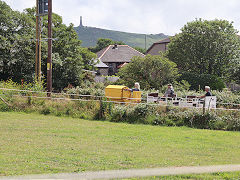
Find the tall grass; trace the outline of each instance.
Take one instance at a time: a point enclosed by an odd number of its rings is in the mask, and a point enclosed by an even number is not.
[[[86,89],[85,95],[91,95],[97,92],[95,88],[79,87],[71,90],[71,93],[75,93],[76,97],[72,95],[52,95],[55,97],[65,97],[62,99],[47,99],[42,86],[38,84],[34,85],[34,84],[19,85],[11,81],[3,82],[0,85],[5,88],[12,89],[18,89],[37,90],[41,92],[28,92],[8,91],[0,90],[0,96],[6,100],[7,104],[0,100],[0,111],[13,111],[36,112],[47,115],[52,114],[58,116],[68,116],[92,120],[92,119],[116,122],[120,122],[146,124],[166,126],[186,126],[194,128],[240,131],[240,111],[215,111],[211,110],[203,114],[202,110],[173,107],[169,107],[153,106],[150,104],[126,105],[120,105],[107,102],[103,99],[98,101],[91,97],[85,97],[80,100],[72,99],[70,98],[79,98],[78,94],[80,94]],[[231,102],[237,103],[240,95],[231,94],[227,91],[220,92],[214,91],[221,101],[225,103],[225,98],[231,99]],[[99,90],[101,97],[103,90],[103,85]]]

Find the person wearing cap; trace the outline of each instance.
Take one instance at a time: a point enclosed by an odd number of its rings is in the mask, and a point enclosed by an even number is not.
[[[165,97],[174,97],[175,96],[174,91],[172,84],[168,84],[168,88],[165,93],[164,96]]]
[[[210,87],[209,86],[205,86],[205,88],[206,94],[202,96],[197,97],[200,98],[205,98],[207,96],[212,96],[212,93],[210,91]]]

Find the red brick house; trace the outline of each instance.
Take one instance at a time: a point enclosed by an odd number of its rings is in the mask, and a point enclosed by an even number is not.
[[[131,59],[135,56],[145,57],[145,55],[131,47],[127,45],[109,45],[109,46],[96,53],[99,60],[103,63],[108,66],[108,72],[107,74],[111,76],[117,73],[119,68],[120,68],[127,63],[131,62]],[[100,70],[100,75],[102,75]],[[101,69],[100,67],[99,69]]]

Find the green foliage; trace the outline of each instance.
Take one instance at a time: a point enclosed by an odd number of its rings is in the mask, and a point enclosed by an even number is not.
[[[109,116],[113,115],[112,114],[113,107],[113,103],[111,102],[107,102],[107,98],[106,100],[105,98],[101,100],[100,103],[100,107],[98,112],[95,117],[95,119],[104,120],[106,120],[108,117]]]
[[[14,81],[21,82],[21,79],[28,81],[32,80],[34,75],[34,63],[35,41],[30,40],[34,37],[34,21],[30,20],[32,19],[24,13],[21,13],[17,11],[13,11],[6,3],[0,0],[0,15],[1,13],[0,20],[1,24],[0,29],[0,67],[1,65],[0,72],[0,80],[4,80],[11,79]]]
[[[240,49],[239,39],[237,35],[237,30],[233,28],[233,24],[225,20],[215,20],[209,21],[200,19],[196,19],[195,21],[187,23],[181,30],[182,32],[173,37],[168,47],[168,55],[169,59],[177,63],[179,70],[191,72],[201,74],[210,74],[215,75],[219,77],[223,77],[228,78],[236,67],[236,64],[239,64],[239,47]]]
[[[133,123],[150,124],[151,124],[147,119],[147,118],[152,112],[152,107],[146,104],[138,104],[138,105],[131,107],[133,106],[129,106],[115,105],[112,111],[112,115],[109,117],[110,121],[115,122],[125,122],[133,124]]]
[[[139,47],[134,47],[134,49],[144,54],[146,53],[146,49]]]
[[[114,41],[110,39],[108,39],[100,38],[100,40],[99,38],[95,47],[90,47],[89,50],[95,53],[96,53],[101,50],[110,45],[114,45],[115,44],[119,45],[123,45],[125,44],[121,41]]]
[[[201,109],[189,109],[174,107],[169,107],[157,106],[150,104],[143,104],[131,105],[123,104],[119,105],[111,102],[107,102],[107,99],[101,99],[101,101],[96,101],[95,97],[91,102],[92,96],[82,97],[78,95],[104,96],[104,84],[98,84],[94,86],[90,82],[86,82],[83,86],[67,90],[68,96],[64,95],[65,100],[59,100],[39,99],[34,96],[46,97],[46,94],[40,92],[10,91],[0,90],[0,96],[4,98],[10,106],[0,100],[0,111],[14,111],[37,112],[47,115],[48,114],[53,114],[57,116],[68,116],[89,119],[105,120],[115,122],[121,122],[147,124],[167,126],[187,126],[195,128],[224,130],[235,131],[240,131],[240,111],[226,111],[222,110],[214,111],[207,111],[204,115]],[[213,94],[216,95],[219,103],[240,103],[240,96],[227,91],[213,91]],[[26,84],[20,85],[10,80],[6,82],[0,82],[0,87],[2,88],[22,90],[25,89],[30,91],[43,86],[40,84]],[[181,90],[182,86],[188,82],[183,82],[176,84],[175,88]],[[218,107],[234,108],[236,106],[224,105],[218,104]],[[71,101],[67,98],[79,99],[81,97],[82,101],[78,100]],[[52,95],[55,97],[62,97],[62,95]],[[32,96],[25,98],[20,95]],[[187,94],[191,94],[188,91]]]
[[[76,94],[76,98],[78,98],[78,95],[86,95],[99,96],[103,96],[105,95],[104,88],[105,90],[105,85],[101,83],[99,83],[91,82],[87,80],[86,82],[85,80],[85,82],[80,85],[82,86],[73,87],[68,89],[66,88],[65,90],[67,94]]]
[[[172,82],[177,78],[178,74],[178,69],[176,68],[176,64],[169,60],[163,56],[154,56],[148,55],[143,58],[141,57],[133,57],[131,62],[127,65],[120,69],[119,73],[118,74],[122,80],[125,85],[129,86],[133,86],[135,82],[139,82],[142,88],[143,89],[147,89],[152,88],[159,89],[164,85],[168,83]]]
[[[224,82],[223,79],[220,78],[214,75],[206,74],[200,74],[188,72],[183,72],[179,78],[179,80],[183,80],[187,81],[191,85],[190,88],[192,90],[199,90],[199,87],[204,90],[205,85],[206,86],[210,86],[212,90],[221,90],[226,87]]]
[[[231,79],[237,83],[240,84],[240,62],[239,60],[239,65],[236,64],[237,67],[235,72],[232,73]]]
[[[34,82],[35,60],[35,20],[35,8],[29,8],[22,12],[14,11],[4,2],[0,0],[0,20],[1,24],[0,31],[0,80],[4,80],[11,79],[16,82],[20,83],[22,78],[23,80],[29,82]],[[63,25],[61,16],[53,13],[53,49],[53,89],[61,90],[69,84],[76,86],[82,82],[82,69],[93,70],[95,62],[96,55],[85,48],[81,47],[81,41],[77,39],[79,38],[71,23],[69,26]],[[47,70],[46,66],[47,58],[47,42],[42,41],[42,73],[46,78]],[[43,25],[42,30],[42,38],[47,38],[48,33],[47,28],[48,21],[47,20],[47,16],[44,16],[42,21]]]
[[[235,131],[239,131],[240,129],[239,112],[226,112],[228,111],[215,112],[209,111],[204,114],[200,111],[196,110],[183,110],[179,111],[178,109],[174,109],[166,113],[160,112],[160,114],[156,114],[155,121],[152,123],[155,125],[176,126],[186,126],[194,128],[205,129],[224,130]]]
[[[217,99],[218,102],[223,103],[227,103],[240,104],[240,95],[236,94],[232,93],[234,92],[229,91],[226,89],[222,91],[212,91],[213,94],[216,95]]]
[[[61,90],[66,87],[70,84],[74,86],[80,85],[82,83],[84,75],[82,69],[90,70],[94,70],[94,64],[95,64],[94,60],[97,56],[86,48],[81,47],[81,42],[78,38],[77,34],[74,29],[72,23],[68,26],[62,24],[62,19],[59,15],[55,14],[53,16],[53,35],[57,40],[53,42],[53,88]],[[47,18],[44,22],[45,29],[47,29]],[[43,36],[47,36],[47,31],[45,31]],[[46,61],[47,57],[46,56],[41,60]],[[46,67],[44,67],[45,71],[44,72],[46,75]],[[47,55],[47,51],[46,54]]]
[[[183,80],[179,81],[175,81],[172,83],[174,90],[174,92],[182,92],[180,93],[185,92],[189,92],[189,90],[191,86],[188,82],[189,81]],[[166,91],[168,87],[167,83],[166,85],[165,85],[161,88],[161,92],[164,94]],[[181,95],[180,97],[182,97]]]

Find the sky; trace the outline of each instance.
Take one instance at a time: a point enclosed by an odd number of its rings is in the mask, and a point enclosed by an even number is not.
[[[235,29],[240,30],[240,0],[52,0],[53,6],[53,11],[63,17],[63,22],[68,25],[72,23],[76,26],[78,26],[80,22],[80,16],[83,16],[83,25],[86,26],[102,28],[127,32],[146,34],[154,34],[163,33],[167,35],[174,35],[177,33],[181,32],[181,28],[188,22],[194,21],[197,18],[201,18],[206,20],[223,19],[234,23]],[[32,7],[36,5],[36,0],[3,0],[14,10],[23,11],[23,9]]]

